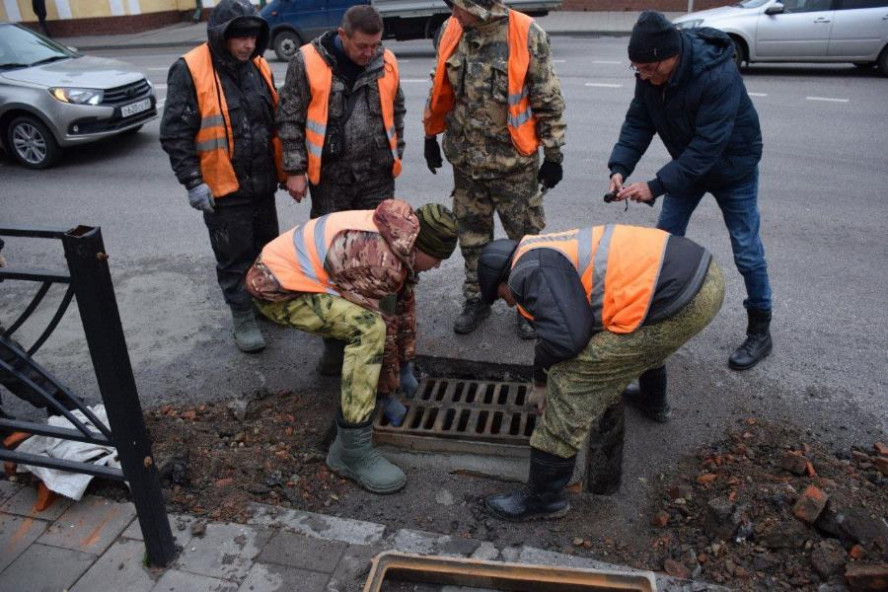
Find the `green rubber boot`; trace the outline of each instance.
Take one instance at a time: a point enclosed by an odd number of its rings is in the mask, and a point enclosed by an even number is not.
[[[337,435],[329,450],[326,460],[327,466],[338,475],[352,480],[368,491],[379,494],[395,493],[406,485],[406,476],[401,469],[384,458],[372,445],[372,415],[367,421],[359,424],[347,424],[341,416],[337,417]]]

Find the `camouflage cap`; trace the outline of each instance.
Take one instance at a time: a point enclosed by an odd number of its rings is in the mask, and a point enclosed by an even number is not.
[[[491,15],[491,10],[496,4],[503,4],[497,0],[449,0],[449,3],[455,5],[464,10],[480,18],[484,21],[487,21]]]
[[[451,256],[457,244],[457,222],[455,217],[449,209],[439,203],[427,203],[414,211],[421,225],[415,243],[415,247],[426,254],[439,259],[446,259]]]

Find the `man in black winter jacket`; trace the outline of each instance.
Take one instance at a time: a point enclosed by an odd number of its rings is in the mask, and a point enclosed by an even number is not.
[[[679,236],[684,236],[691,215],[706,192],[713,193],[729,231],[735,263],[745,282],[747,294],[744,304],[748,314],[747,339],[730,357],[729,366],[737,371],[751,368],[771,352],[772,344],[769,328],[772,308],[771,293],[763,245],[759,235],[760,219],[757,203],[758,185],[758,165],[762,152],[762,137],[758,118],[733,59],[733,43],[725,33],[709,28],[679,31],[660,12],[644,11],[632,31],[628,51],[632,69],[636,72],[636,90],[608,164],[611,174],[610,189],[619,199],[652,202],[661,195],[665,195],[657,227]],[[651,142],[654,134],[658,134],[673,159],[656,173],[655,178],[645,182],[625,183]]]
[[[279,143],[274,130],[274,113],[277,96],[270,68],[262,57],[269,40],[268,26],[248,0],[221,0],[211,13],[208,22],[208,41],[176,61],[169,70],[167,100],[161,124],[160,141],[170,160],[174,172],[187,191],[190,205],[203,213],[217,265],[217,278],[233,318],[233,335],[238,348],[246,352],[261,351],[266,344],[255,320],[252,299],[244,285],[244,275],[266,243],[278,236],[279,230],[274,198],[279,183],[283,178],[280,167]]]

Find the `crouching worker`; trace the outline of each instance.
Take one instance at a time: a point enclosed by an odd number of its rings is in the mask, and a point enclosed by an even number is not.
[[[340,411],[337,417],[337,434],[325,462],[336,473],[352,480],[373,493],[394,493],[406,484],[406,475],[372,448],[372,418],[378,392],[390,420],[397,423],[406,411],[393,395],[400,386],[410,397],[416,389],[416,380],[411,371],[415,340],[414,287],[417,273],[436,268],[452,254],[457,242],[456,220],[446,207],[432,202],[414,211],[406,202],[386,199],[374,210],[342,211],[321,216],[288,231],[267,245],[247,274],[247,288],[255,298],[260,312],[276,323],[345,342],[342,370]]]
[[[575,457],[588,431],[635,377],[650,372],[660,377],[655,389],[647,393],[650,407],[667,407],[665,361],[671,354],[710,323],[720,309],[724,294],[723,274],[707,250],[686,238],[673,236],[661,230],[621,225],[608,225],[524,238],[519,242],[504,239],[491,242],[480,255],[478,272],[481,295],[489,304],[500,297],[534,323],[538,336],[534,361],[534,385],[530,400],[541,414],[531,438],[530,474],[527,486],[516,492],[488,497],[485,505],[498,518],[516,520],[563,517],[570,508],[565,490],[574,470]]]

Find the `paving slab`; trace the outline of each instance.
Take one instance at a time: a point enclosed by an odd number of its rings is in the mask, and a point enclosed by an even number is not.
[[[177,569],[191,573],[238,581],[245,577],[252,566],[254,560],[265,546],[271,536],[271,532],[264,528],[230,524],[209,524],[204,535],[200,537],[193,537],[184,549],[175,565]]]
[[[128,592],[148,592],[155,586],[155,580],[150,572],[144,567],[145,547],[143,542],[131,539],[120,538],[96,561],[76,583],[71,592],[94,592],[105,589],[112,589]]]
[[[18,483],[6,480],[0,480],[0,503],[4,502],[15,495],[23,486]]]
[[[220,579],[197,574],[184,572],[177,570],[168,570],[158,581],[151,592],[236,592],[238,587],[236,583]]]
[[[32,544],[0,574],[0,590],[38,592],[56,592],[69,589],[90,567],[97,559],[96,555],[68,549],[37,544]]]
[[[0,513],[0,572],[5,569],[35,541],[45,532],[48,527],[46,522],[27,517],[22,517],[4,513]]]
[[[257,560],[263,563],[269,563],[278,564],[300,569],[332,574],[348,544],[338,541],[332,541],[314,538],[298,533],[286,531],[281,531],[274,536],[263,549]]]
[[[73,549],[79,551],[100,554],[110,546],[130,523],[135,516],[135,507],[129,503],[118,503],[89,495],[73,505],[57,519],[40,539],[41,543],[49,545]]]
[[[42,511],[36,511],[35,506],[38,500],[38,491],[36,486],[27,486],[21,488],[17,493],[0,505],[0,510],[9,513],[36,518],[49,521],[53,521],[60,517],[72,504],[73,500],[60,496],[47,508]]]
[[[264,504],[250,503],[249,507],[252,512],[252,516],[248,523],[259,525],[283,528],[292,530],[311,536],[328,540],[337,540],[351,544],[365,545],[372,544],[381,540],[385,532],[385,525],[361,521],[328,516],[295,510],[287,510],[277,507]]]
[[[347,590],[362,590],[370,568],[372,558],[384,550],[381,545],[349,545],[343,554],[328,584],[328,591],[343,592]]]
[[[255,563],[238,590],[240,592],[328,592],[327,584],[330,574],[293,568],[282,565]]]
[[[189,543],[192,537],[191,530],[191,526],[199,520],[193,516],[177,514],[169,514],[168,517],[175,544],[184,547]],[[121,535],[123,537],[140,541],[144,540],[143,534],[137,516],[124,531]]]

